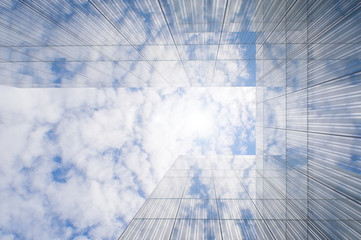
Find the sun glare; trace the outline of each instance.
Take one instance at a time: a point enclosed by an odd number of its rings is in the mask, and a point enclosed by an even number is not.
[[[186,117],[185,126],[185,130],[189,132],[193,135],[196,135],[196,137],[203,138],[210,136],[212,132],[212,130],[214,126],[213,120],[213,116],[209,113],[205,111],[193,111]]]

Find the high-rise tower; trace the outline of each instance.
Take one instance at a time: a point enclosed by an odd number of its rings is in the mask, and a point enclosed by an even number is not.
[[[277,213],[271,213],[273,204],[266,208],[259,208],[257,200],[257,181],[262,181],[261,175],[257,174],[255,156],[181,156],[175,162],[144,204],[123,234],[119,239],[241,239],[245,236],[250,239],[254,239],[260,236],[271,239],[273,235],[280,234],[280,230],[271,229],[273,225],[279,223],[273,219],[275,215],[284,216],[284,210],[276,207]]]

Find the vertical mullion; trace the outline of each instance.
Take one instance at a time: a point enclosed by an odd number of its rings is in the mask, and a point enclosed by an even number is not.
[[[286,12],[285,20],[285,65],[286,63],[285,70],[285,85],[284,83],[285,91],[285,181],[286,179],[285,188],[285,237],[287,240],[288,230],[288,162],[287,149],[288,123],[288,111],[287,113],[288,107],[288,97],[287,86],[288,74],[287,76],[288,68],[288,50],[287,52],[288,46],[288,42],[287,21],[287,17],[288,12]],[[287,11],[288,0],[286,3],[286,11]]]
[[[218,198],[215,186],[214,176],[213,171],[214,170],[212,162],[211,163],[212,179],[213,185],[215,196],[217,209],[218,221],[219,227],[221,238],[223,240],[223,235],[222,228],[220,220],[219,205]]]
[[[187,186],[187,183],[189,179],[189,166],[188,169],[187,180],[185,182],[180,200],[176,214],[173,224],[172,228],[171,233],[169,236],[169,239],[171,239],[174,231],[175,226],[179,212],[180,207],[182,203],[183,198],[186,186]],[[189,161],[189,158],[186,159]],[[182,222],[181,220],[180,222]]]
[[[306,152],[307,170],[306,168],[307,176],[307,187],[306,196],[307,198],[306,203],[307,215],[306,219],[307,229],[307,239],[309,239],[309,187],[309,116],[308,112],[309,108],[309,92],[308,88],[309,76],[309,1],[307,0],[307,7],[306,15],[307,13],[306,20],[306,53],[306,122],[306,132],[307,130],[306,137]]]

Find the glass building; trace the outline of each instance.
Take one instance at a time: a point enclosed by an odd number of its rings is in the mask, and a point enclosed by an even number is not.
[[[232,87],[248,86],[257,88],[257,156],[228,156],[181,157],[176,161],[122,235],[121,239],[149,238],[160,239],[164,238],[253,239],[361,239],[361,2],[357,0],[205,0],[151,0],[135,1],[95,0],[51,1],[0,1],[0,84],[18,87]]]
[[[258,199],[257,192],[263,192],[256,187],[262,186],[258,182],[263,182],[262,176],[256,169],[256,157],[251,155],[245,156],[182,156],[177,159],[136,215],[120,239],[244,239],[256,239],[262,237],[266,239],[272,239],[273,234],[280,236],[285,236],[284,208],[284,199],[271,200],[266,204]],[[302,237],[302,232],[297,231],[299,226],[294,226],[295,236]],[[301,221],[304,219],[294,219],[294,221]]]

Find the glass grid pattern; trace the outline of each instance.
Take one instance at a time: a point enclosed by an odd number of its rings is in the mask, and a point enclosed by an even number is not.
[[[212,1],[164,0],[121,1],[113,0],[81,0],[25,1],[0,1],[0,10],[0,84],[21,87],[166,87],[255,86],[255,76],[256,52],[262,42],[261,1],[216,0]]]
[[[254,194],[257,185],[264,182],[264,178],[257,175],[256,162],[256,156],[182,156],[177,159],[147,200],[128,227],[119,239],[134,239],[134,235],[139,239],[254,239],[291,238],[304,235],[307,228],[303,215],[294,213],[295,209],[287,209],[293,214],[291,219],[286,217],[286,197],[281,195],[274,199],[259,198]],[[181,196],[171,193],[164,197],[164,190],[178,192],[182,190]],[[171,228],[165,220],[173,221],[173,225]],[[293,231],[287,231],[289,221]],[[158,232],[163,228],[159,225],[167,223],[164,227],[162,233]],[[167,186],[174,186],[171,190]],[[147,233],[154,232],[154,236]],[[302,206],[302,201],[297,204]],[[185,177],[187,171],[189,176]],[[137,228],[141,233],[136,232]]]
[[[257,99],[257,119],[256,123],[257,139],[257,173],[262,180],[256,187],[256,196],[264,200],[256,203],[275,239],[280,239],[284,229],[287,239],[361,239],[361,167],[360,163],[361,149],[360,135],[361,123],[358,117],[360,113],[361,85],[360,76],[361,64],[360,51],[361,35],[358,28],[361,11],[359,1],[278,1],[279,16],[275,18],[274,1],[270,1],[263,6],[262,22],[266,28],[264,41],[271,44],[263,44],[257,52],[257,71],[256,75]]]

